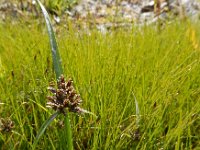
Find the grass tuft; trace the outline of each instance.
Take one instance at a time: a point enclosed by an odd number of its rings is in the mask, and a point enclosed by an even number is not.
[[[200,72],[200,51],[199,47],[200,31],[197,25],[184,22],[175,22],[170,24],[166,24],[160,32],[153,26],[143,27],[139,28],[135,27],[130,31],[120,29],[104,35],[93,29],[90,34],[79,32],[71,26],[67,34],[65,30],[58,31],[58,42],[61,54],[64,74],[73,77],[74,85],[84,102],[82,106],[99,117],[88,115],[81,116],[75,115],[70,115],[70,121],[73,132],[73,141],[74,149],[182,149],[198,149],[200,146],[200,108],[200,80],[199,76]],[[15,123],[15,127],[12,132],[6,133],[0,133],[0,145],[2,149],[31,149],[36,136],[43,122],[52,114],[52,110],[44,108],[46,104],[47,87],[50,81],[55,80],[52,68],[51,52],[49,53],[48,37],[40,26],[35,23],[28,27],[25,23],[13,26],[9,24],[0,24],[0,51],[2,63],[5,69],[4,75],[0,80],[0,102],[5,104],[0,106],[1,118],[9,118]],[[62,122],[64,116],[59,115],[48,127],[38,143],[38,148],[43,149],[61,149],[65,145],[58,137],[63,133]],[[135,107],[136,105],[132,93],[133,91],[139,105],[140,115],[139,138],[137,138],[137,120]],[[66,138],[64,133],[62,139]]]

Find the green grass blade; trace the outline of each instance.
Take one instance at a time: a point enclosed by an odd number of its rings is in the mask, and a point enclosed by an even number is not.
[[[138,102],[136,98],[134,93],[132,92],[133,95],[135,100],[136,116],[136,123],[137,127],[139,127],[140,121],[140,114]]]
[[[37,135],[35,140],[33,144],[33,148],[34,150],[40,138],[43,134],[46,129],[54,119],[58,116],[59,112],[58,112],[54,113],[54,114],[50,116],[50,118],[45,121],[41,127],[38,134]]]
[[[63,72],[61,64],[61,59],[59,53],[57,44],[53,29],[51,23],[50,18],[45,8],[42,3],[38,0],[37,1],[40,6],[42,10],[42,12],[44,16],[46,23],[47,28],[50,41],[52,54],[53,60],[53,64],[56,75],[57,80]]]

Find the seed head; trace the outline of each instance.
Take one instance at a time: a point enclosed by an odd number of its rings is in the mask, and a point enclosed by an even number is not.
[[[14,127],[14,122],[10,119],[8,119],[0,118],[0,131],[3,132],[10,132]]]
[[[66,82],[63,75],[62,74],[57,82],[57,89],[56,89],[53,87],[52,86],[48,87],[48,89],[52,94],[52,96],[48,96],[47,99],[50,101],[48,102],[47,103],[47,107],[49,107],[57,111],[59,111],[64,114],[65,114],[65,108],[66,108],[71,112],[79,113],[83,112],[81,108],[78,106],[80,105],[82,101],[80,96],[76,91],[73,85],[73,81],[74,80],[70,79]]]

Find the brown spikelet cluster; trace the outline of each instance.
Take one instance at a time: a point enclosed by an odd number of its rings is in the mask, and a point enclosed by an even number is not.
[[[14,127],[14,122],[10,119],[8,119],[0,118],[0,131],[3,132],[10,132]]]
[[[63,75],[62,74],[57,82],[57,89],[56,89],[53,87],[52,86],[48,87],[49,91],[53,94],[53,96],[49,96],[47,97],[49,101],[48,103],[47,101],[47,107],[53,108],[53,109],[62,113],[65,115],[66,112],[65,111],[66,107],[70,112],[82,113],[83,108],[82,110],[79,106],[80,105],[82,101],[80,95],[78,94],[77,93],[73,85],[73,83],[72,79],[70,79],[66,82]]]

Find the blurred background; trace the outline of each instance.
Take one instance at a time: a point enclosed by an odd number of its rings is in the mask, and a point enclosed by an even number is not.
[[[66,23],[66,21],[72,20],[72,22],[92,23],[96,27],[103,32],[107,30],[114,25],[117,26],[128,26],[133,24],[150,24],[159,20],[164,21],[168,20],[172,20],[178,17],[182,19],[189,18],[194,21],[199,19],[200,2],[197,0],[41,0],[46,7],[48,11],[53,19],[53,24],[59,24]],[[40,18],[41,14],[35,0],[0,0],[0,21],[10,21],[12,22],[24,20],[28,22],[35,19]]]

